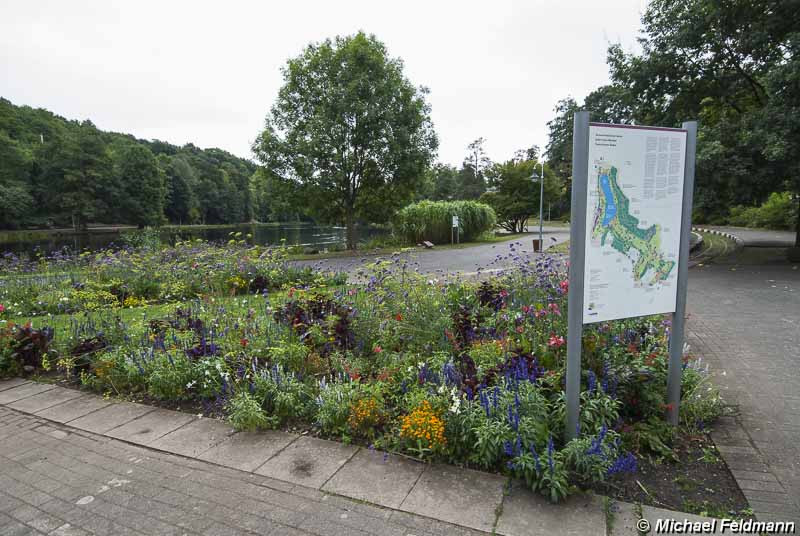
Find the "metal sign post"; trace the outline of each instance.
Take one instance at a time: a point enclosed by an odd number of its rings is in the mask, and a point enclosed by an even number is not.
[[[678,263],[676,309],[672,316],[672,322],[669,343],[669,358],[667,392],[667,419],[670,424],[677,425],[679,420],[679,408],[681,392],[682,358],[684,338],[685,314],[688,278],[688,262],[690,241],[696,149],[697,127],[697,121],[683,122],[682,128],[687,131],[686,155],[685,159],[681,232],[681,238]]]
[[[566,380],[566,440],[579,436],[582,341],[583,324],[656,314],[672,313],[667,386],[667,420],[672,424],[678,424],[681,385],[690,231],[696,148],[697,122],[685,122],[682,129],[655,127],[590,123],[588,112],[577,112],[574,117],[571,213]],[[590,197],[594,212],[586,214]],[[622,263],[627,258],[631,265]]]
[[[580,385],[583,312],[586,224],[587,189],[588,174],[589,112],[576,112],[574,119],[573,142],[573,161],[571,203],[569,284],[568,297],[568,325],[566,381],[567,411],[566,436],[567,441],[578,436],[580,404]]]

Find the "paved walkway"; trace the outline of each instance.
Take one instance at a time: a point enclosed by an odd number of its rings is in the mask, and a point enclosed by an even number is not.
[[[796,234],[794,231],[768,230],[764,229],[750,229],[741,227],[725,226],[705,226],[701,225],[700,227],[721,231],[731,234],[743,240],[747,247],[790,247],[794,245]]]
[[[0,381],[0,534],[103,535],[173,534],[232,535],[246,534],[305,535],[379,535],[416,536],[497,534],[511,536],[529,536],[559,534],[606,535],[606,514],[601,497],[577,495],[556,506],[501,476],[444,465],[428,465],[366,449],[283,432],[235,433],[226,422],[124,402],[114,402],[73,390],[21,380]],[[643,506],[640,517],[632,504],[618,503],[614,508],[613,534],[634,535],[639,518],[702,519],[697,517]]]
[[[784,262],[784,254],[772,255],[765,249],[789,237],[758,231],[744,233],[734,228],[725,228],[745,241],[745,248],[733,255],[693,269],[689,274],[688,321],[688,339],[693,353],[701,355],[710,366],[716,383],[728,401],[738,406],[739,416],[727,419],[713,434],[714,440],[759,519],[794,520],[800,525],[800,267]]]
[[[401,254],[400,258],[408,262],[411,269],[416,268],[423,274],[466,273],[503,268],[514,264],[516,256],[533,254],[533,239],[538,237],[538,226],[536,233],[511,241],[479,245],[458,249],[423,249]],[[319,267],[323,269],[354,273],[363,266],[365,259],[371,260],[375,257],[346,257],[340,258],[322,259],[318,261],[298,261],[297,264]],[[553,227],[544,227],[543,239],[546,248],[569,239],[569,227]]]

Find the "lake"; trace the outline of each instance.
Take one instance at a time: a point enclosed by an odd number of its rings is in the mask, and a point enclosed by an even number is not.
[[[243,236],[249,234],[253,236],[248,242],[260,245],[279,245],[284,238],[286,245],[298,245],[321,249],[344,245],[346,240],[345,227],[323,226],[299,223],[283,223],[281,224],[257,224],[205,227],[201,226],[165,227],[161,232],[163,240],[171,243],[178,239],[199,238],[210,241],[228,241],[231,233],[241,232]],[[73,251],[98,250],[111,246],[121,244],[120,234],[134,229],[123,229],[122,231],[97,229],[86,233],[21,231],[19,232],[9,231],[4,234],[14,237],[12,242],[0,242],[0,252],[31,253],[38,248],[46,254],[67,247]],[[358,227],[358,241],[363,241],[390,234],[388,230],[372,227]]]

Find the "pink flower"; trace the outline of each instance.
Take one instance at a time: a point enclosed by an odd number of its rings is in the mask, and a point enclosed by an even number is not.
[[[3,304],[0,304],[0,313],[4,312],[5,310],[5,308]]]
[[[565,340],[564,340],[563,336],[557,336],[554,334],[549,337],[548,345],[552,347],[560,347],[565,344]]]
[[[569,280],[564,280],[559,283],[559,286],[562,292],[567,293],[569,288]]]
[[[381,347],[382,346],[376,345],[373,349],[374,352],[377,353],[381,353],[383,351]]]
[[[550,303],[548,306],[549,311],[554,314],[558,316],[561,316],[560,308],[559,308],[558,304],[554,303]]]

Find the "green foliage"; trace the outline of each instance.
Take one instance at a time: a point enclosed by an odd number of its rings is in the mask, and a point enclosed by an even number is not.
[[[189,397],[189,389],[195,378],[194,366],[183,352],[169,352],[159,357],[152,363],[148,380],[148,393],[156,398],[167,400],[182,400]]]
[[[536,181],[540,180],[540,174],[534,172],[540,169],[538,162],[531,160],[511,160],[501,164],[495,164],[487,173],[492,190],[485,193],[480,197],[480,201],[487,204],[493,208],[497,216],[499,225],[510,232],[524,232],[528,218],[532,215],[538,213],[540,206],[540,185]],[[561,193],[560,181],[553,176],[549,168],[545,166],[545,176],[544,199],[549,203],[558,203]]]
[[[150,149],[141,145],[130,145],[123,150],[119,157],[117,173],[123,186],[125,204],[124,208],[127,213],[126,220],[140,226],[160,224],[163,217],[164,207],[164,201],[167,193],[164,172],[157,165],[156,159]]]
[[[462,242],[473,240],[483,233],[494,229],[497,219],[493,209],[488,205],[472,201],[437,202],[423,201],[405,207],[396,214],[393,223],[394,233],[410,243],[418,243],[425,240],[438,244],[449,243],[451,239],[452,217],[458,216]]]
[[[218,149],[201,150],[190,144],[180,148],[161,141],[137,140],[128,135],[100,131],[89,121],[69,121],[46,110],[15,105],[0,97],[0,229],[14,229],[29,226],[65,226],[81,228],[91,222],[145,225],[157,225],[165,219],[173,223],[229,223],[250,221],[254,209],[249,182],[256,168],[254,164]]]
[[[292,373],[287,373],[278,367],[274,368],[255,376],[253,380],[253,397],[260,402],[274,427],[284,424],[291,420],[302,420],[313,416],[314,410],[314,400],[306,385],[302,382]]]
[[[255,431],[261,429],[266,429],[273,428],[275,424],[274,419],[270,419],[264,411],[256,398],[246,391],[241,390],[233,397],[228,404],[228,408],[229,414],[228,419],[237,431]]]
[[[253,150],[270,174],[300,183],[299,194],[317,217],[324,220],[346,223],[348,248],[356,247],[355,220],[385,221],[393,211],[411,199],[433,157],[437,142],[429,116],[429,107],[424,99],[426,90],[415,87],[404,77],[402,61],[389,56],[385,45],[372,36],[361,33],[309,45],[300,56],[289,60],[284,70],[284,84],[267,118],[265,128],[254,145]]]
[[[762,205],[755,207],[736,206],[731,208],[729,222],[734,225],[748,227],[774,229],[791,229],[795,226],[798,216],[798,203],[791,192],[773,192]]]
[[[570,176],[572,116],[579,107],[590,112],[594,121],[677,127],[688,118],[699,120],[693,221],[700,223],[726,223],[731,206],[755,207],[768,200],[773,192],[800,192],[800,63],[795,2],[750,3],[746,2],[722,3],[703,0],[654,0],[648,4],[642,18],[641,53],[627,53],[620,44],[610,45],[608,55],[611,83],[592,92],[581,107],[572,98],[561,101],[556,109],[557,117],[550,123],[549,162],[565,178]],[[739,209],[732,216],[739,222],[758,221],[758,212]],[[785,226],[786,218],[773,213],[765,218],[765,224]],[[798,225],[798,220],[789,220],[792,226]]]
[[[718,389],[710,382],[707,374],[700,371],[695,367],[687,367],[683,373],[680,413],[681,422],[689,430],[699,431],[715,421],[723,413],[724,404]]]
[[[321,386],[317,400],[317,409],[316,422],[326,434],[337,436],[346,435],[348,430],[348,419],[350,415],[350,408],[361,395],[359,384],[351,382],[344,382],[340,383],[326,383]]]

